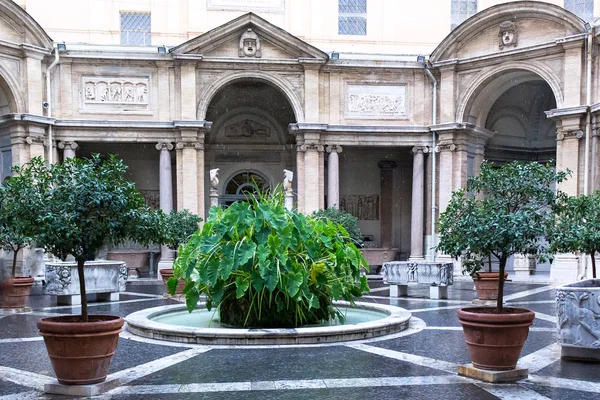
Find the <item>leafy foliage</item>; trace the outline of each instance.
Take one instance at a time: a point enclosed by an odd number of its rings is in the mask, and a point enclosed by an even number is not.
[[[342,226],[346,231],[353,242],[359,247],[362,243],[362,237],[358,223],[358,219],[353,215],[336,208],[332,207],[323,210],[318,210],[313,212],[312,216],[317,219],[326,219]]]
[[[517,253],[536,255],[543,259],[549,255],[549,249],[540,241],[551,233],[554,222],[554,207],[556,196],[550,185],[563,181],[568,176],[568,172],[556,172],[553,164],[542,165],[537,163],[516,161],[504,164],[499,168],[495,168],[492,162],[483,161],[479,176],[469,178],[466,189],[454,191],[446,210],[440,215],[439,226],[440,239],[437,249],[457,259],[461,256],[466,262],[462,265],[468,273],[475,274],[481,267],[484,259],[491,254],[499,260],[500,268],[500,277],[504,275],[507,258]],[[500,279],[499,284],[497,311],[502,312],[503,290],[504,280]]]
[[[237,326],[270,327],[290,327],[320,321],[341,314],[332,306],[332,301],[342,298],[353,303],[353,298],[368,291],[366,277],[360,277],[360,269],[369,267],[361,254],[345,231],[336,224],[324,219],[316,219],[285,209],[282,190],[276,190],[268,195],[261,195],[257,198],[250,196],[248,202],[237,202],[224,210],[218,207],[211,208],[208,218],[200,231],[194,233],[186,245],[180,247],[178,257],[175,262],[173,279],[182,278],[188,282],[185,290],[187,307],[190,312],[196,307],[201,293],[207,295],[207,308],[219,307],[221,322]]]
[[[173,210],[165,218],[166,237],[163,242],[171,249],[176,250],[180,244],[185,243],[196,230],[198,230],[202,218],[186,210],[177,212]]]
[[[42,160],[38,156],[22,167],[17,166],[12,168],[14,176],[6,178],[0,186],[0,249],[13,252],[12,277],[16,274],[16,263],[18,252],[32,242],[35,238],[38,226],[38,220],[44,199],[44,194],[49,186],[49,176],[48,171]]]
[[[133,183],[125,178],[127,167],[112,155],[104,161],[96,154],[89,159],[71,158],[60,164],[52,165],[49,172],[39,171],[43,177],[48,172],[51,185],[47,188],[42,206],[43,212],[39,220],[37,244],[64,260],[70,253],[78,263],[78,271],[80,283],[83,321],[87,321],[87,307],[83,269],[85,261],[94,259],[98,251],[108,243],[117,244],[128,238],[143,244],[159,242],[164,235],[163,226],[164,214],[159,210],[152,210],[145,205],[143,198]]]
[[[558,216],[558,220],[552,236],[550,239],[552,250],[559,252],[582,252],[591,257],[592,265],[593,277],[596,278],[595,254],[600,248],[600,191],[597,191],[590,195],[582,195],[578,197],[562,196],[559,199],[557,208]]]

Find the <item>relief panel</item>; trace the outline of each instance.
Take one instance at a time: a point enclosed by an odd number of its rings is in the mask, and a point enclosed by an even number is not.
[[[360,220],[379,220],[379,195],[344,195],[340,197],[340,209],[354,216]]]
[[[386,85],[364,84],[348,84],[346,87],[344,112],[346,117],[353,118],[364,118],[368,119],[373,117],[377,118],[392,119],[407,118],[406,101],[406,85]]]
[[[149,111],[150,99],[149,95],[150,77],[87,77],[83,76],[81,96],[82,111],[95,111],[100,112],[123,113],[140,112]]]

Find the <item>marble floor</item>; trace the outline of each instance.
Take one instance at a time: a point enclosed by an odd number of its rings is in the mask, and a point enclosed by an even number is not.
[[[119,377],[123,385],[94,398],[111,399],[359,399],[587,399],[600,398],[600,364],[560,361],[560,347],[556,344],[554,286],[543,283],[507,282],[506,287],[506,303],[535,310],[536,318],[522,352],[519,365],[529,369],[529,378],[514,384],[488,384],[458,376],[457,366],[470,362],[461,328],[456,317],[457,309],[470,303],[475,296],[472,282],[460,279],[449,290],[449,300],[428,300],[428,286],[409,286],[408,297],[388,298],[388,288],[379,280],[373,280],[371,294],[362,300],[394,305],[410,310],[413,316],[409,330],[387,337],[339,344],[249,347],[187,345],[142,339],[123,332],[111,366],[109,378]],[[44,383],[50,382],[54,376],[43,342],[37,333],[36,321],[45,316],[78,313],[79,307],[55,306],[53,297],[43,295],[37,287],[29,301],[33,313],[0,317],[0,400],[15,399],[67,399],[67,396],[47,395],[42,392]],[[159,283],[129,284],[117,303],[102,302],[90,303],[90,313],[125,316],[141,309],[176,303],[163,297],[164,288]]]

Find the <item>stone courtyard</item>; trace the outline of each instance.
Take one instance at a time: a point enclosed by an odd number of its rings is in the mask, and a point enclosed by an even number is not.
[[[273,346],[217,346],[182,344],[145,339],[123,332],[106,381],[120,379],[120,385],[94,398],[105,399],[364,399],[371,398],[392,399],[576,399],[600,397],[600,364],[562,361],[557,341],[554,285],[538,282],[506,282],[506,304],[532,309],[537,314],[517,365],[529,369],[529,378],[513,384],[489,384],[456,375],[458,366],[470,362],[456,309],[470,304],[475,297],[472,281],[459,277],[448,290],[448,300],[430,300],[428,286],[408,286],[408,297],[388,298],[389,288],[379,280],[370,280],[371,294],[360,300],[400,306],[412,312],[410,328],[397,334],[368,340],[317,345]],[[32,313],[0,317],[0,399],[65,399],[74,397],[43,394],[43,386],[55,378],[42,338],[37,332],[36,323],[42,317],[80,313],[80,307],[56,306],[54,297],[43,295],[38,285],[29,298]],[[93,302],[89,304],[91,314],[110,314],[124,317],[138,310],[176,303],[173,299],[165,298],[162,283],[139,280],[127,285],[118,302]]]

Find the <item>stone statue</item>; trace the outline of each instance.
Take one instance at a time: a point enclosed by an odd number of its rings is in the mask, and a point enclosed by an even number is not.
[[[218,178],[218,174],[219,168],[214,168],[216,169],[211,169],[209,174],[210,180],[211,190],[217,190],[217,187],[219,182]]]
[[[239,42],[239,49],[238,53],[239,57],[254,57],[259,58],[262,56],[261,49],[260,40],[256,34],[249,27],[242,35]]]
[[[513,22],[509,21],[503,21],[499,26],[499,49],[503,49],[506,47],[517,47],[517,31],[516,26]]]
[[[283,188],[285,192],[290,192],[292,191],[293,171],[292,171],[285,169],[283,171],[284,173]]]

